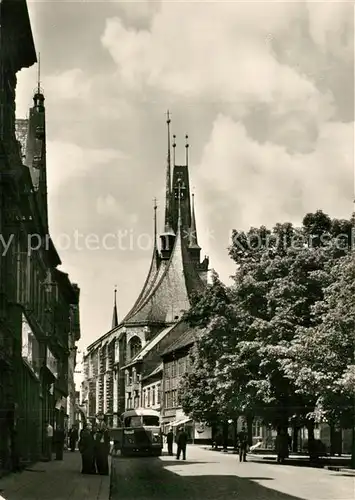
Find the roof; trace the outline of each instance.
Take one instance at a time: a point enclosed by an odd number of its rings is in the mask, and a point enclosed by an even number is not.
[[[192,345],[195,343],[197,332],[197,330],[192,328],[187,330],[184,334],[169,346],[160,356],[164,356],[172,353],[184,348]]]
[[[107,344],[106,343],[111,341],[110,338],[115,332],[118,332],[118,338],[123,332],[119,332],[120,331],[119,330],[122,325],[118,325],[116,328],[112,329],[97,339],[89,345],[86,349],[87,353],[86,352],[86,356],[88,355],[97,348],[103,343]]]
[[[124,323],[129,324],[149,322],[162,323],[170,323],[175,321],[181,317],[182,313],[190,308],[190,298],[193,293],[201,292],[205,287],[195,267],[190,261],[188,253],[186,238],[182,234],[183,232],[180,224],[176,237],[173,250],[169,260],[165,267],[158,269],[155,277],[150,277],[152,284],[150,290],[140,302],[138,307],[134,308],[129,315],[125,318]]]
[[[162,372],[163,370],[163,363],[160,363],[155,369],[145,376],[141,378],[143,379],[141,380],[146,380]]]

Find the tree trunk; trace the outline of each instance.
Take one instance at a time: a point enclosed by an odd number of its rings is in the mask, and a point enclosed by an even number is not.
[[[247,427],[248,443],[249,446],[252,446],[253,442],[253,420],[254,420],[253,416],[248,415],[246,418]]]
[[[229,425],[228,422],[224,422],[223,425],[223,449],[226,450],[227,450],[228,446]]]
[[[234,450],[237,450],[238,446],[238,439],[237,420],[234,420],[233,423],[233,430],[234,446]]]
[[[329,423],[330,429],[330,452],[331,456],[334,456],[336,453],[336,437],[335,424],[332,422]]]

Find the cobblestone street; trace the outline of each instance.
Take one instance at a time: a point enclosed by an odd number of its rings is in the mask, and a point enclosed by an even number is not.
[[[324,469],[316,469],[304,467],[282,466],[274,464],[246,463],[240,464],[236,456],[213,452],[190,446],[188,450],[186,462],[177,460],[164,454],[162,458],[148,458],[138,457],[113,459],[113,478],[112,500],[126,499],[133,500],[163,499],[178,500],[199,500],[203,499],[224,500],[234,498],[241,500],[354,500],[354,477]]]
[[[87,476],[81,475],[81,457],[78,451],[74,453],[65,452],[63,461],[40,462],[19,474],[13,474],[0,480],[0,496],[7,500],[109,500],[109,495],[110,481],[109,477],[103,476]]]

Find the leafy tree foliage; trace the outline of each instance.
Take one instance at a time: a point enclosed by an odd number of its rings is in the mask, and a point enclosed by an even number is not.
[[[349,330],[352,323],[344,301],[342,312],[331,309],[331,304],[340,304],[337,298],[343,285],[339,284],[340,276],[346,276],[352,261],[348,255],[351,249],[352,221],[332,219],[321,211],[306,215],[301,228],[296,228],[290,223],[278,224],[271,230],[265,227],[252,228],[247,232],[234,231],[229,254],[236,264],[236,272],[233,286],[227,289],[214,274],[211,285],[203,296],[197,299],[185,319],[202,331],[192,353],[193,371],[184,378],[181,394],[181,402],[185,411],[199,420],[211,421],[217,418],[222,419],[233,418],[240,413],[257,415],[278,428],[286,427],[291,417],[304,422],[307,416],[313,417],[316,408],[331,408],[342,400],[346,406],[351,395],[351,384],[354,374],[350,358],[349,337],[344,337],[337,349],[329,352],[336,377],[331,384],[323,371],[319,377],[323,382],[315,382],[310,374],[317,367],[311,364],[320,358],[310,356],[310,346],[326,332],[330,342],[328,325],[333,321],[333,343],[335,343],[337,329],[346,327],[337,322],[341,315]],[[340,369],[346,352],[349,369]]]

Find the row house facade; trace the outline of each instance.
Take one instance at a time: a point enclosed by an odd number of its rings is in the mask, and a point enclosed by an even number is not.
[[[22,68],[29,67],[36,63],[36,56],[26,1],[3,0],[0,5],[0,228],[2,245],[0,256],[0,470],[10,470],[14,465],[13,458],[17,457],[22,466],[41,458],[44,452],[45,422],[49,421],[54,425],[64,422],[68,384],[69,338],[71,334],[78,340],[80,336],[80,328],[78,319],[79,289],[72,285],[67,275],[58,269],[61,264],[59,256],[49,236],[47,198],[44,95],[39,87],[35,93],[33,106],[28,120],[16,123],[15,112],[16,73]],[[78,310],[72,321],[70,312],[72,307]]]

